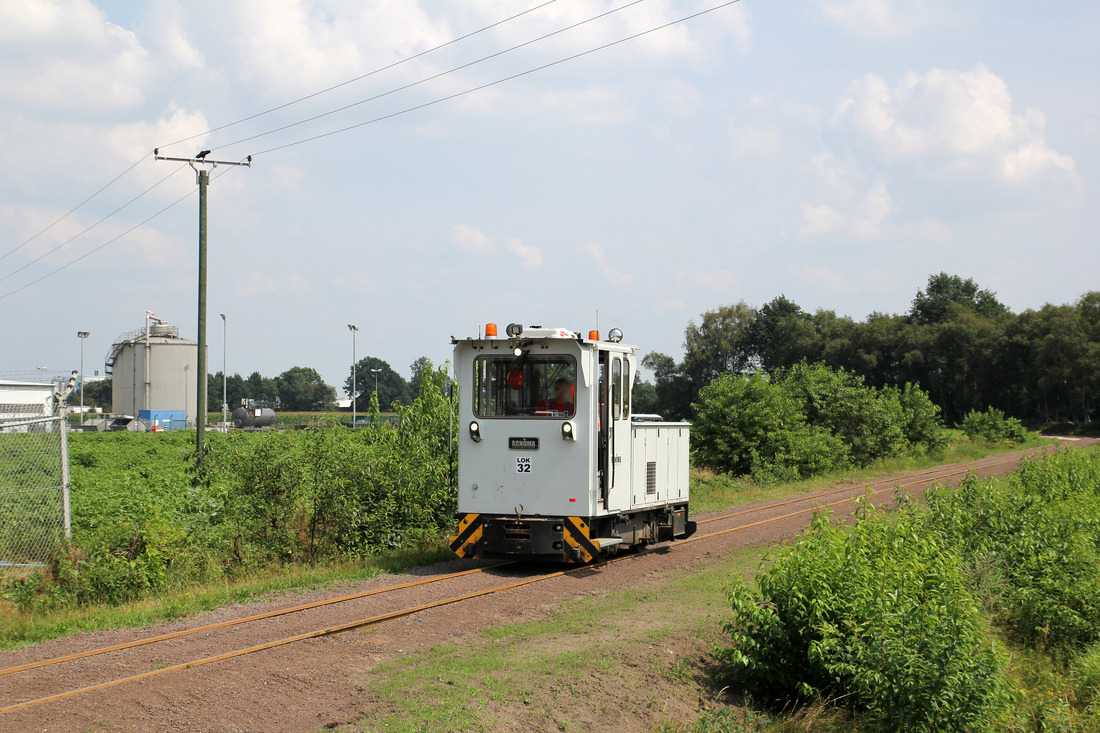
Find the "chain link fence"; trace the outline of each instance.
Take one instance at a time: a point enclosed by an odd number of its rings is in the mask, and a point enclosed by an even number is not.
[[[45,415],[29,412],[26,405],[0,405],[0,573],[16,571],[43,566],[55,555],[70,532],[69,475],[67,440],[67,426],[63,415]]]

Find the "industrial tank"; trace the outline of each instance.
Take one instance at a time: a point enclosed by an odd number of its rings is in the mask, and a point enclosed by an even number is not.
[[[180,428],[193,423],[196,416],[197,342],[180,337],[179,328],[149,315],[145,327],[122,334],[114,341],[106,359],[106,374],[112,378],[112,413],[142,418],[152,427]]]
[[[255,428],[268,427],[274,424],[276,415],[274,410],[270,408],[250,408],[241,406],[235,409],[232,414],[233,425],[238,428]]]

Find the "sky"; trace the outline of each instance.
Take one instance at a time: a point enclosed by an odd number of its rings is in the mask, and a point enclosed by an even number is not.
[[[184,164],[154,160],[153,151],[182,158],[210,148],[210,160],[252,160],[251,167],[216,166],[209,190],[209,372],[277,374],[295,365],[315,367],[329,384],[342,385],[351,368],[351,324],[358,324],[357,355],[381,357],[406,377],[415,358],[449,359],[451,337],[476,336],[487,321],[592,330],[621,327],[627,343],[681,357],[684,326],[707,310],[742,300],[758,307],[782,294],[809,311],[824,308],[861,319],[873,312],[902,313],[933,272],[972,277],[1015,311],[1068,302],[1100,286],[1100,197],[1100,4],[1091,1],[943,0],[746,0],[543,69],[501,81],[714,7],[724,0],[187,0],[4,0],[0,10],[0,379],[67,373],[80,363],[78,330],[88,331],[84,370],[99,371],[117,335],[143,326],[146,309],[196,338],[198,209],[195,174]],[[432,48],[518,16],[437,50]]]

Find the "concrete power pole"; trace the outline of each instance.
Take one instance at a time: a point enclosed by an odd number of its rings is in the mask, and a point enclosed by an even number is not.
[[[201,464],[205,439],[205,432],[207,413],[206,316],[207,286],[207,190],[209,183],[209,170],[219,165],[240,166],[251,167],[251,155],[244,161],[218,161],[206,160],[210,150],[201,151],[192,158],[184,158],[160,156],[159,149],[154,151],[155,160],[186,162],[196,171],[199,190],[198,322],[196,379],[197,383],[196,402],[196,464]],[[196,166],[210,166],[202,168]]]

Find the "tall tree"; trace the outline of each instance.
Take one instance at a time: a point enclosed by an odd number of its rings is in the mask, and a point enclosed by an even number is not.
[[[654,373],[656,400],[654,411],[671,420],[679,420],[689,417],[692,413],[692,402],[696,393],[690,382],[683,374],[680,367],[672,357],[659,352],[649,352],[642,360],[642,366]]]
[[[424,372],[433,370],[433,365],[431,360],[426,356],[421,356],[412,363],[410,367],[410,375],[408,393],[409,399],[415,399],[420,393],[421,380]]]
[[[751,355],[747,348],[746,334],[756,317],[756,310],[743,301],[703,313],[698,324],[691,320],[685,330],[685,353],[681,368],[683,374],[692,384],[696,392],[718,376],[729,372],[741,373],[751,366]]]
[[[332,409],[335,403],[336,393],[334,388],[324,383],[318,372],[311,368],[295,366],[276,377],[275,381],[277,386],[280,406],[284,409],[294,411],[314,411]]]
[[[981,316],[992,317],[1008,312],[1007,307],[999,302],[992,291],[980,288],[972,278],[963,279],[959,276],[942,273],[930,276],[925,290],[919,290],[913,301],[909,315],[913,322],[923,325],[942,322],[948,318],[951,305],[960,306]]]
[[[378,402],[382,410],[389,411],[394,403],[406,404],[410,402],[408,382],[385,361],[377,357],[367,356],[358,361],[355,367],[358,393],[357,409],[364,410],[369,408],[371,397],[374,391],[376,375],[378,389]],[[344,384],[344,393],[352,397],[352,369]],[[374,369],[381,370],[375,374]]]

